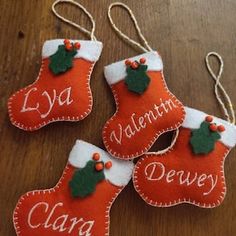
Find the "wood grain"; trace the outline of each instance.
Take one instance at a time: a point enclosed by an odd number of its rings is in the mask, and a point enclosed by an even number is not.
[[[96,20],[97,24],[96,37],[104,43],[104,48],[101,59],[96,65],[91,82],[94,99],[94,107],[90,116],[83,121],[74,124],[68,122],[52,124],[34,133],[26,133],[12,126],[9,121],[6,106],[8,97],[15,91],[33,82],[36,78],[40,67],[41,55],[41,48],[45,40],[56,38],[74,38],[85,39],[84,35],[69,26],[62,23],[52,15],[50,8],[53,0],[0,0],[0,53],[0,163],[0,236],[11,236],[15,235],[12,223],[12,213],[19,196],[29,190],[53,187],[58,180],[67,161],[68,155],[76,139],[80,138],[102,147],[101,131],[105,122],[115,111],[114,99],[103,75],[103,66],[126,57],[134,56],[138,53],[126,44],[111,30],[105,13],[112,0],[80,1],[92,14]],[[225,67],[222,80],[235,105],[236,99],[235,87],[236,83],[235,73],[236,55],[236,0],[180,0],[176,1],[168,0],[145,0],[141,1],[125,0],[136,16],[143,32],[152,47],[159,50],[163,58],[165,67],[164,71],[169,88],[185,104],[218,116],[223,116],[213,94],[213,82],[210,78],[204,64],[204,58],[207,52],[214,50],[220,53],[224,57]],[[236,235],[236,205],[235,201],[236,189],[236,151],[232,150],[225,163],[225,168],[228,191],[225,200],[221,206],[215,209],[209,210],[200,209],[189,205],[183,205],[166,209],[153,208],[145,204],[134,190],[131,183],[121,194],[113,206],[111,213],[111,236],[173,236],[177,235],[188,236],[221,236]],[[114,19],[126,33],[138,39],[130,20],[125,12],[119,9],[114,9],[113,14]],[[69,6],[59,7],[61,13],[89,28],[89,22],[83,14],[73,7]],[[159,145],[164,146],[169,139],[165,137]]]

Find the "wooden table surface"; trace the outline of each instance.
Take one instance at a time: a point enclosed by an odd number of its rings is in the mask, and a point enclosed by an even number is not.
[[[91,114],[84,120],[78,123],[62,122],[52,124],[32,133],[21,131],[10,124],[6,107],[9,96],[15,91],[31,83],[36,79],[41,64],[41,50],[44,40],[58,38],[70,38],[87,39],[82,33],[61,22],[51,13],[50,8],[54,0],[0,0],[0,86],[0,205],[0,236],[15,236],[12,221],[12,212],[20,195],[30,190],[47,188],[55,185],[60,177],[68,158],[69,153],[76,139],[83,139],[103,148],[101,134],[102,128],[107,119],[115,112],[115,106],[113,96],[103,76],[103,67],[112,62],[138,54],[138,52],[126,44],[118,37],[111,28],[106,17],[108,6],[112,0],[83,0],[79,1],[93,14],[97,24],[96,37],[104,43],[104,49],[92,75],[91,86],[94,98],[94,106]],[[205,55],[212,50],[219,52],[224,58],[225,66],[222,81],[234,104],[236,100],[235,86],[236,82],[235,70],[236,58],[236,1],[232,0],[145,0],[141,1],[129,0],[123,1],[130,6],[137,18],[143,32],[152,47],[159,50],[164,62],[164,71],[169,88],[183,103],[211,114],[223,117],[221,110],[213,94],[213,82],[206,69],[204,62]],[[182,205],[165,209],[149,207],[136,193],[131,182],[119,196],[111,211],[111,236],[173,236],[177,235],[188,236],[227,236],[236,235],[236,152],[234,148],[229,155],[225,163],[225,169],[228,191],[225,199],[222,205],[215,209],[207,210],[188,205]],[[138,39],[127,13],[120,9],[114,9],[113,14],[114,19],[126,33]],[[89,27],[89,23],[87,19],[82,13],[72,6],[61,6],[57,8],[71,19]],[[157,147],[164,147],[171,137],[163,137],[158,143]]]

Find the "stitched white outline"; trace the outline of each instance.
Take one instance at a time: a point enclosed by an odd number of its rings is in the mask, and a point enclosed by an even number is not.
[[[123,155],[111,149],[108,143],[106,135],[106,131],[108,127],[109,124],[114,120],[116,116],[119,111],[119,102],[117,96],[116,91],[114,90],[112,85],[109,85],[112,91],[115,101],[116,107],[116,111],[112,117],[106,122],[103,128],[102,133],[103,142],[107,150],[110,154],[116,158],[124,160],[124,159],[129,160],[131,160],[140,156],[149,150],[161,134],[178,129],[182,124],[184,122],[185,116],[185,110],[183,104],[177,98],[174,94],[171,93],[167,86],[164,75],[163,70],[161,70],[161,79],[163,83],[164,89],[170,97],[170,98],[174,100],[175,103],[181,107],[182,111],[182,116],[180,121],[170,127],[167,127],[167,128],[157,132],[154,136],[154,137],[144,149],[135,153],[128,155]],[[155,72],[157,71],[152,71]]]
[[[137,178],[137,173],[140,165],[142,165],[142,161],[147,158],[150,157],[157,157],[157,155],[151,154],[145,154],[136,164],[133,170],[132,178],[133,180],[133,185],[136,191],[143,200],[148,204],[155,207],[170,207],[186,203],[194,205],[203,208],[213,208],[219,206],[223,201],[226,195],[226,191],[227,191],[225,178],[224,169],[224,164],[226,157],[229,153],[231,149],[227,148],[226,152],[224,154],[223,159],[220,166],[221,167],[220,176],[222,185],[223,185],[221,193],[219,194],[219,198],[214,202],[210,204],[203,203],[197,202],[193,199],[186,199],[186,198],[174,200],[175,201],[167,203],[165,202],[159,202],[151,200],[150,198],[145,195],[139,187],[138,181]],[[166,153],[164,154],[158,155],[158,157],[163,157],[161,156],[166,155]],[[168,152],[173,150],[173,146]]]
[[[14,226],[17,236],[27,236],[22,234],[18,221],[18,212],[20,211],[20,207],[25,199],[30,197],[32,195],[39,194],[49,194],[53,192],[56,192],[56,190],[59,190],[62,183],[62,180],[66,177],[64,177],[67,173],[68,168],[69,170],[69,166],[71,166],[76,169],[75,167],[74,167],[68,162],[61,177],[58,182],[53,188],[41,190],[36,190],[30,191],[21,196],[17,203],[15,208],[13,212],[13,222]],[[109,236],[110,228],[110,211],[113,204],[115,200],[121,192],[126,186],[117,186],[106,180],[107,181],[112,185],[116,186],[118,188],[116,192],[114,193],[114,197],[108,202],[108,206],[106,208],[104,216],[105,218],[105,232],[104,236]]]
[[[92,62],[88,61],[90,63],[91,63],[88,73],[86,76],[87,78],[86,83],[86,87],[89,101],[88,108],[82,115],[78,116],[67,116],[55,117],[41,123],[33,127],[31,126],[26,126],[21,123],[16,121],[13,116],[12,110],[11,107],[12,101],[16,95],[17,94],[22,92],[26,90],[30,87],[37,83],[37,82],[40,78],[45,65],[45,60],[48,58],[43,58],[41,62],[41,66],[37,79],[31,84],[15,92],[8,100],[8,111],[11,123],[18,128],[22,130],[29,131],[34,131],[39,129],[51,123],[57,122],[60,121],[67,121],[76,122],[82,120],[88,116],[91,113],[93,105],[93,98],[90,83],[91,74],[92,74],[94,66],[95,66],[96,62]]]

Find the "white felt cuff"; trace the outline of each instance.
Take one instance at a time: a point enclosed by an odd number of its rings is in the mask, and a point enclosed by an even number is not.
[[[105,77],[109,85],[110,85],[114,84],[124,79],[126,76],[127,75],[126,70],[125,60],[123,60],[109,65],[104,68],[104,71]],[[163,63],[161,58],[159,54],[155,51],[151,51],[131,58],[128,58],[132,61],[139,61],[139,59],[143,57],[146,59],[146,63],[144,64],[148,65],[148,71],[158,71],[163,70]]]
[[[215,123],[218,125],[222,125],[225,127],[225,131],[220,133],[221,137],[220,141],[227,146],[232,148],[233,147],[236,145],[236,126],[224,120],[213,116],[213,123]],[[183,127],[193,129],[197,129],[201,126],[200,125],[205,119],[208,114],[207,114],[203,112],[192,108],[186,107],[185,108],[186,114],[185,119],[182,125]]]
[[[70,40],[71,43],[79,42],[81,45],[80,49],[78,50],[76,56],[75,54],[75,58],[82,58],[86,60],[91,61],[93,62],[98,60],[101,54],[102,48],[103,47],[102,43],[97,41],[83,40]],[[58,50],[58,46],[64,44],[64,39],[56,39],[54,40],[50,40],[45,42],[43,46],[42,53],[42,57],[45,58],[49,57],[54,54]]]
[[[91,160],[94,153],[99,153],[101,158],[100,157],[100,161],[103,161],[105,164],[108,160],[112,162],[112,167],[109,169],[104,168],[104,171],[105,177],[108,181],[117,186],[123,186],[127,185],[131,178],[132,173],[134,165],[132,161],[126,161],[115,159],[109,154],[105,151],[91,144],[81,140],[77,140],[76,143],[72,149],[70,153],[69,159],[69,163],[73,166],[77,168],[81,168],[85,167],[86,163]]]

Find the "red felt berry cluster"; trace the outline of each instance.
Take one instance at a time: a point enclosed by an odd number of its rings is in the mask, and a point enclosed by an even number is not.
[[[225,127],[222,125],[218,125],[218,127],[215,123],[211,123],[213,121],[213,117],[211,116],[206,116],[205,121],[209,123],[210,123],[210,124],[209,128],[212,132],[216,132],[216,131],[220,132],[224,132],[225,131]]]
[[[81,46],[79,42],[74,43],[74,44],[69,41],[71,40],[66,39],[65,38],[64,43],[66,50],[71,51],[74,49],[79,50]]]
[[[145,64],[146,60],[145,58],[140,58],[139,62],[137,61],[133,61],[133,62],[130,60],[129,59],[125,60],[125,62],[126,66],[130,66],[131,68],[135,70],[136,69],[138,68],[140,64]]]
[[[99,161],[100,159],[100,154],[98,153],[94,153],[92,157],[93,160],[96,161],[95,168],[97,171],[101,171],[105,168],[104,167],[107,169],[110,169],[112,167],[112,163],[113,162],[109,161],[104,164],[103,162]]]

